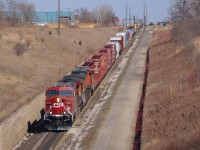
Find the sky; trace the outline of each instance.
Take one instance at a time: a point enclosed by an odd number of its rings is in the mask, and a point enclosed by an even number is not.
[[[163,21],[167,18],[168,14],[168,10],[170,3],[171,0],[64,0],[60,0],[61,6],[61,11],[66,11],[67,9],[65,8],[70,8],[70,10],[75,10],[75,9],[83,7],[88,9],[89,10],[93,10],[99,5],[110,5],[112,6],[115,13],[120,19],[125,18],[126,10],[126,3],[131,6],[130,7],[131,15],[133,16],[134,15],[138,18],[143,18],[143,13],[144,1],[147,5],[148,18],[148,22],[154,22]],[[27,0],[27,1],[35,4],[36,8],[36,10],[41,11],[57,11],[58,7],[58,0]]]

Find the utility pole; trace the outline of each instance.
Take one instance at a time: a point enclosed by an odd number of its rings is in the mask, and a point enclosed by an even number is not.
[[[71,8],[65,8],[68,9],[68,29],[70,26],[70,20],[69,9]]]
[[[126,2],[126,29],[127,27],[127,6],[128,4]]]
[[[58,36],[60,36],[60,0],[58,0]]]
[[[130,3],[129,5],[129,27],[131,24],[131,14],[130,7]]]
[[[146,6],[146,25],[148,20],[147,19],[147,3]]]
[[[146,10],[145,5],[145,0],[144,2],[144,15],[143,13],[144,17],[143,19],[144,29],[145,29],[146,24],[145,26],[146,22],[145,24],[146,20],[145,13],[146,15],[145,10]]]

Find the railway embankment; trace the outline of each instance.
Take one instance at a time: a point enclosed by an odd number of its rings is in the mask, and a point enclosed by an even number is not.
[[[43,109],[44,101],[43,101],[45,97],[44,92],[39,95],[33,100],[28,104],[22,107],[16,112],[3,122],[0,126],[1,135],[0,136],[0,149],[4,150],[8,150],[13,148],[27,133],[28,135],[29,130],[31,130],[34,126],[38,124],[43,114]]]
[[[146,150],[154,150],[155,148],[158,150],[173,149],[171,150],[178,149],[184,150],[191,149],[200,149],[200,118],[198,117],[200,112],[200,103],[199,99],[200,95],[200,75],[199,62],[200,58],[198,36],[194,38],[187,38],[187,33],[189,36],[192,32],[188,30],[186,35],[182,37],[179,35],[173,33],[177,32],[171,28],[155,28],[150,49],[150,54],[149,73],[147,83],[143,114],[142,123],[141,145],[141,149]],[[184,38],[187,42],[179,42],[176,40],[181,38]]]

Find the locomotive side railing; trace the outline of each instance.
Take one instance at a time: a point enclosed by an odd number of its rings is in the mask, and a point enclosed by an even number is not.
[[[48,114],[53,107],[51,105],[50,108],[44,115],[44,120],[47,118],[45,117],[49,115]]]

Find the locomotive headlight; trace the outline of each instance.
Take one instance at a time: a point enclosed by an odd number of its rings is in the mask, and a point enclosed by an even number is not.
[[[60,102],[60,98],[57,98],[57,103],[59,103]]]
[[[70,107],[67,107],[67,110],[70,110]]]

